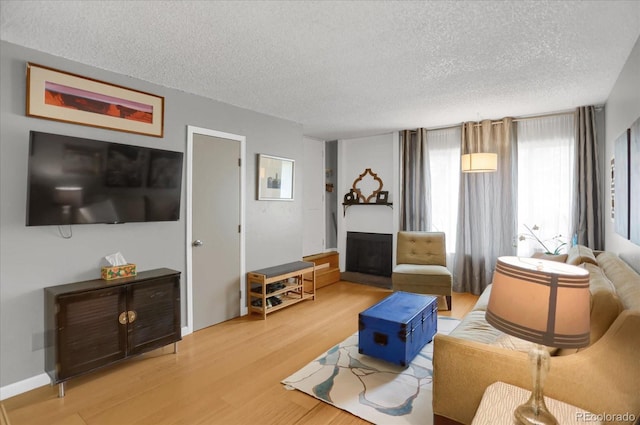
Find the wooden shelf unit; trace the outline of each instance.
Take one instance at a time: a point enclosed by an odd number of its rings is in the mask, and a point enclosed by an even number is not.
[[[302,301],[315,299],[316,286],[315,279],[315,266],[313,262],[298,261],[268,268],[257,270],[247,273],[247,301],[249,314],[256,313],[261,314],[264,321],[268,314]],[[282,303],[274,305],[269,298],[276,297]],[[277,289],[269,291],[269,284],[273,289],[278,283]]]
[[[303,261],[313,262],[315,264],[316,278],[316,288],[320,288],[340,281],[341,277],[339,265],[339,253],[336,251],[329,252],[303,257]]]

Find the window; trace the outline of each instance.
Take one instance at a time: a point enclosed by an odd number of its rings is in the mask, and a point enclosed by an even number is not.
[[[535,232],[546,244],[552,252],[558,244],[551,239],[557,235],[561,235],[561,240],[568,243],[563,249],[565,253],[571,239],[575,144],[574,114],[566,114],[547,117],[525,119],[517,122],[518,164],[518,234],[526,232],[525,224],[532,228],[536,224],[540,229]],[[459,127],[427,131],[427,142],[431,180],[432,212],[432,231],[441,231],[446,234],[447,250],[447,264],[452,266],[456,243],[457,219],[460,170],[460,145],[461,131]],[[536,241],[514,241],[518,247],[517,254],[523,256],[530,256],[537,250],[543,249]]]
[[[460,151],[461,127],[443,129],[427,131],[427,148],[429,152],[429,163],[431,180],[432,224],[432,231],[440,231],[445,233],[446,237],[447,265],[453,267],[453,253],[455,252],[460,171]]]
[[[550,239],[557,235],[562,235],[561,239],[569,244],[571,238],[572,220],[572,194],[574,175],[574,149],[575,143],[574,114],[561,115],[522,120],[517,123],[518,159],[518,234],[526,232],[525,224],[530,227],[537,225],[540,229],[535,232],[552,252],[558,243]],[[534,251],[544,249],[535,240],[518,241],[518,256],[530,256]]]

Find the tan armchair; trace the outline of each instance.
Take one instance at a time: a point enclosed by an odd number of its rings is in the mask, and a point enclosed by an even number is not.
[[[434,295],[438,296],[438,306],[440,310],[451,309],[452,275],[446,267],[445,233],[439,232],[399,231],[397,237],[396,265],[392,273],[392,286],[394,291],[401,291],[424,294]]]

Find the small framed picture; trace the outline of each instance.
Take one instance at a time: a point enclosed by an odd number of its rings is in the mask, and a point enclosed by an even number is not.
[[[380,203],[385,204],[388,202],[388,191],[379,191],[376,196],[376,203]]]
[[[359,203],[359,199],[357,194],[352,188],[348,193],[344,195],[343,203],[346,205],[357,204]]]
[[[258,200],[279,200],[292,201],[294,198],[294,160],[270,155],[258,154]]]

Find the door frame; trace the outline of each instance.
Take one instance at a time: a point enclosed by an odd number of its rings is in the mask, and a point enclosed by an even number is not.
[[[245,289],[246,276],[245,269],[245,206],[246,184],[246,136],[239,135],[187,125],[186,165],[186,237],[185,243],[186,265],[187,326],[183,330],[183,335],[191,334],[193,330],[193,275],[192,270],[193,264],[192,251],[193,231],[192,227],[193,175],[193,137],[197,134],[236,141],[240,143],[240,224],[240,268],[239,272],[240,278],[240,316],[248,314]]]

